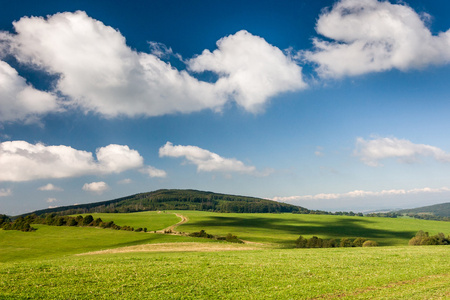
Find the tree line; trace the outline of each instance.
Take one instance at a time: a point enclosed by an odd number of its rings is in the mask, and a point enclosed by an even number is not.
[[[413,246],[422,245],[450,245],[450,236],[449,234],[446,238],[443,233],[439,233],[433,236],[430,236],[428,232],[425,232],[421,230],[416,233],[416,235],[409,241],[409,245],[415,245]]]
[[[324,248],[347,247],[371,247],[378,246],[378,243],[374,241],[365,238],[359,237],[355,239],[345,238],[341,238],[340,240],[332,239],[324,239],[314,236],[308,239],[300,235],[298,239],[295,242],[295,248]]]
[[[39,216],[35,214],[29,215],[25,217],[22,216],[13,221],[8,217],[4,215],[0,215],[0,228],[7,230],[17,230],[27,232],[34,231],[37,229],[31,226],[31,224],[40,224],[52,226],[93,227],[108,228],[118,230],[134,231],[138,232],[142,231],[147,232],[147,228],[136,228],[129,226],[120,226],[111,221],[105,222],[100,218],[94,219],[92,215],[83,216],[81,215],[75,217],[71,216],[60,216],[55,213],[51,213],[43,216]]]

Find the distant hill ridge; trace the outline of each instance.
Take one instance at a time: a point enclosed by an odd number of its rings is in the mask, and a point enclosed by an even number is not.
[[[450,217],[450,202],[439,204],[427,206],[411,209],[405,209],[397,211],[397,213],[406,214],[432,214],[436,216],[443,217]]]
[[[162,189],[151,192],[141,193],[116,199],[100,202],[52,208],[35,211],[26,215],[34,213],[40,215],[51,213],[57,213],[63,215],[70,214],[93,213],[121,213],[155,210],[196,210],[222,212],[247,213],[263,213],[286,212],[309,213],[310,210],[297,206],[259,198],[233,195],[194,190],[166,189]]]

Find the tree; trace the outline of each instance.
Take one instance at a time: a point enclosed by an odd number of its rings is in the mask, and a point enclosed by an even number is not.
[[[94,221],[93,217],[91,216],[93,215],[88,215],[84,217],[83,221],[83,225],[87,226],[88,225]]]
[[[353,242],[353,246],[356,247],[362,247],[365,241],[367,241],[367,239],[360,237],[356,238]]]
[[[306,248],[307,243],[307,239],[300,235],[298,239],[295,242],[297,248]]]
[[[306,247],[309,248],[322,248],[323,244],[323,240],[322,239],[317,237],[318,236],[313,236],[312,238],[308,239]]]
[[[365,241],[362,245],[362,247],[374,247],[378,246],[378,243],[376,241],[370,240]]]
[[[340,242],[340,247],[352,247],[353,245],[352,240],[348,238],[342,238]]]

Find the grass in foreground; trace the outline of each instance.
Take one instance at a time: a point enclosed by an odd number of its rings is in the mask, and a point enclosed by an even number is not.
[[[32,261],[0,264],[0,299],[209,299],[336,299],[371,299],[375,298],[404,299],[445,299],[450,297],[450,265],[447,246],[424,246],[417,247],[349,248],[341,249],[278,249],[251,251],[167,253],[132,253],[69,257],[43,261]]]

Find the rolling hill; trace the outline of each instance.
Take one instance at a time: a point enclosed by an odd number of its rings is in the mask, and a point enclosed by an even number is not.
[[[450,202],[439,204],[427,206],[411,209],[405,209],[397,211],[397,213],[406,214],[431,214],[440,217],[450,217]]]
[[[49,213],[55,213],[63,215],[70,214],[93,213],[125,213],[143,211],[166,210],[188,210],[241,213],[277,213],[286,212],[309,213],[310,210],[297,206],[259,198],[224,194],[194,190],[162,189],[152,192],[142,193],[120,198],[101,202],[52,208],[35,211],[26,215],[32,214],[41,215]]]

